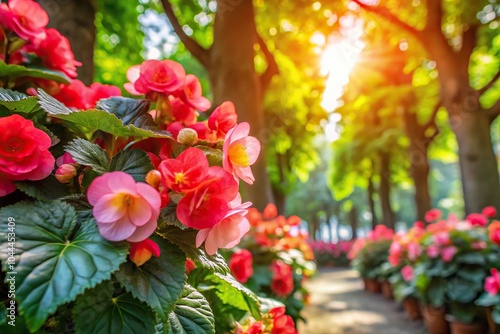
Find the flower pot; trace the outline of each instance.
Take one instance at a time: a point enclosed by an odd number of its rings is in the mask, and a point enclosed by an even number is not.
[[[488,332],[488,328],[484,324],[476,323],[464,323],[457,321],[452,321],[450,324],[452,334],[483,334],[481,333],[487,334]]]
[[[391,282],[385,281],[383,282],[382,283],[382,293],[384,297],[390,300],[394,300]]]
[[[367,279],[367,283],[366,281],[368,291],[374,293],[380,293],[381,291],[381,286],[380,282],[375,279]]]
[[[496,325],[497,324],[493,321],[491,313],[492,312],[492,308],[490,307],[486,307],[485,310],[488,323],[489,330],[489,334],[496,334],[500,332],[500,327]]]
[[[403,302],[403,306],[407,315],[408,318],[413,321],[416,320],[420,320],[422,319],[422,315],[420,309],[419,303],[417,299],[411,297],[406,299]]]
[[[445,317],[445,312],[444,308],[437,308],[427,305],[422,307],[422,314],[427,328],[430,334],[446,334],[450,333],[449,325]]]

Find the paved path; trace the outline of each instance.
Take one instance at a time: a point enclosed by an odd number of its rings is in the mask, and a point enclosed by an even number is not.
[[[307,324],[299,324],[299,334],[423,334],[427,333],[422,322],[408,321],[401,307],[393,301],[386,300],[380,293],[375,295],[363,290],[361,281],[354,270],[347,269],[323,269],[318,272],[317,276],[305,284],[311,293],[311,303],[304,311],[304,317],[308,320]]]

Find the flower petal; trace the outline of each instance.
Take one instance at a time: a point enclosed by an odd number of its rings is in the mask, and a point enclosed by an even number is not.
[[[157,220],[155,219],[151,219],[148,223],[142,226],[137,227],[135,231],[131,236],[127,238],[127,241],[132,242],[139,242],[144,240],[151,236],[155,231],[157,227]]]
[[[123,203],[123,194],[109,194],[103,196],[98,200],[93,209],[92,212],[95,218],[98,223],[112,223],[120,219],[126,214],[127,210],[127,205]]]
[[[99,224],[98,222],[98,227],[101,234],[105,239],[112,241],[121,241],[126,240],[133,235],[137,228],[136,226],[132,224],[129,220],[124,217],[118,221],[110,224]]]

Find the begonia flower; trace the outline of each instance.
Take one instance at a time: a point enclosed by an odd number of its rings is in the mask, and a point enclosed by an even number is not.
[[[497,269],[493,268],[492,267],[491,272],[492,276],[487,277],[485,281],[484,287],[485,291],[492,295],[497,295],[500,291],[500,274]]]
[[[51,138],[43,131],[35,127],[33,122],[24,118],[19,115],[15,114],[10,116],[0,118],[0,160],[0,197],[7,195],[15,191],[16,187],[12,181],[30,180],[34,181],[46,178],[52,171],[54,167],[55,159],[49,151],[51,144]]]
[[[250,129],[250,124],[243,122],[232,129],[227,133],[223,147],[223,168],[248,184],[253,184],[255,179],[251,170],[250,166],[255,163],[259,155],[261,147],[259,141],[254,137],[248,136]]]
[[[120,171],[116,171],[105,174],[94,179],[87,190],[87,197],[89,202],[93,207],[92,213],[98,225],[101,235],[106,239],[112,241],[119,241],[126,240],[130,242],[139,242],[144,240],[150,236],[156,229],[161,203],[160,195],[157,190],[145,183],[137,182],[128,174]]]
[[[233,276],[240,282],[244,284],[248,281],[249,278],[253,275],[253,271],[252,264],[253,257],[251,252],[245,249],[241,249],[234,253],[233,253],[229,262],[229,267]]]
[[[21,38],[28,41],[33,42],[37,39],[41,39],[45,37],[45,28],[49,22],[49,18],[46,12],[36,1],[28,0],[9,0],[8,4],[4,3],[0,3],[0,24],[7,29],[13,31]]]

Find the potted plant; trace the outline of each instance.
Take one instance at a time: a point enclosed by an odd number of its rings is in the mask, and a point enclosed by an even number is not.
[[[380,271],[381,265],[387,261],[389,250],[392,240],[393,234],[394,234],[392,230],[383,225],[377,225],[374,230],[369,233],[366,239],[359,239],[353,247],[350,254],[350,258],[353,259],[352,264],[354,267],[366,281],[368,291],[375,293],[381,292]]]
[[[425,236],[420,240],[421,254],[416,261],[415,270],[416,285],[422,302],[429,312],[433,309],[437,315],[438,310],[442,311],[446,309],[453,333],[478,333],[486,331],[486,321],[483,310],[474,303],[483,291],[483,283],[488,271],[489,263],[492,258],[490,249],[487,245],[488,236],[482,222],[486,225],[488,219],[483,215],[480,219],[476,216],[481,223],[477,224],[475,220],[468,217],[468,221],[459,221],[453,218],[446,220],[441,220],[427,226]]]

